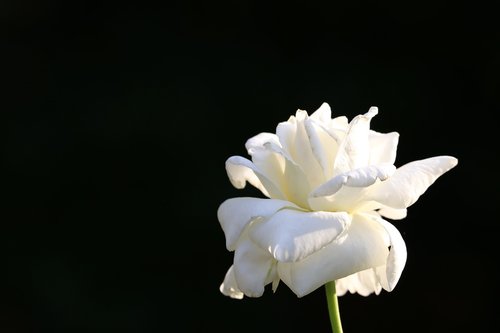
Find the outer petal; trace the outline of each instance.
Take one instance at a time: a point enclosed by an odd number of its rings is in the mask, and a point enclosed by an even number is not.
[[[243,197],[241,198],[234,198],[226,200],[220,205],[217,213],[219,221],[226,237],[226,246],[229,251],[235,250],[236,244],[244,229],[251,221],[257,217],[267,217],[273,214],[277,211],[285,207],[298,208],[297,206],[290,202],[282,200]]]
[[[458,162],[456,158],[449,156],[439,156],[409,163],[397,169],[394,174],[385,181],[374,185],[367,194],[367,198],[381,203],[392,208],[403,209],[408,207],[414,203],[427,189],[437,178],[455,166]]]
[[[396,157],[397,147],[399,139],[399,133],[393,132],[385,134],[374,131],[370,131],[369,135],[370,155],[370,164],[380,164],[384,163],[393,164],[395,163]]]
[[[368,217],[361,215],[355,214],[350,227],[343,236],[328,245],[320,250],[300,261],[291,263],[286,263],[278,262],[278,273],[281,278],[297,296],[301,297],[315,290],[330,281],[340,279],[360,271],[385,264],[388,253],[387,245],[385,241],[386,233],[383,227]]]
[[[391,247],[387,260],[386,267],[386,274],[387,286],[383,287],[388,291],[392,291],[395,287],[401,275],[403,270],[406,263],[407,255],[407,251],[405,243],[401,235],[397,229],[390,223],[380,218],[376,220],[386,229],[386,230],[389,235]]]
[[[285,165],[286,163],[282,148],[278,138],[275,134],[267,133],[261,133],[247,140],[245,145],[249,153],[252,157],[252,161],[258,170],[268,178],[280,191],[286,198],[286,190]]]
[[[226,162],[226,170],[229,178],[234,187],[241,189],[245,187],[247,181],[262,192],[266,196],[279,199],[283,199],[284,197],[278,187],[267,177],[249,160],[240,156],[231,156]]]
[[[364,115],[360,115],[354,118],[351,122],[346,136],[340,145],[335,161],[334,168],[334,175],[350,171],[359,168],[367,166],[369,162],[370,154],[370,147],[368,138],[369,134],[370,120],[378,113],[378,109],[375,107],[371,107],[369,111]]]
[[[363,296],[367,296],[373,293],[380,294],[382,287],[376,274],[375,269],[371,268],[366,270],[358,272],[336,281],[336,287],[337,295],[340,296],[344,295],[348,291],[351,293],[357,293]]]
[[[252,155],[257,151],[259,150],[266,149],[265,146],[270,143],[277,145],[281,147],[281,145],[277,136],[276,134],[263,132],[247,140],[248,141],[244,144],[249,154]]]
[[[390,292],[394,289],[400,277],[405,265],[407,256],[406,245],[399,232],[393,225],[386,221],[373,215],[370,216],[383,226],[387,232],[389,238],[387,244],[391,247],[388,255],[386,264],[374,268],[359,272],[336,281],[337,294],[342,296],[345,292],[358,293],[361,295],[366,296],[374,292],[378,295],[382,288]]]
[[[263,250],[259,247],[244,234],[238,243],[238,244],[234,257],[234,274],[237,285],[242,292],[247,296],[252,297],[259,297],[263,294],[266,284],[270,282],[273,271],[274,259],[270,256],[268,252]]]
[[[225,276],[224,281],[220,286],[220,289],[221,293],[232,298],[237,299],[242,299],[244,295],[238,288],[234,274],[234,266],[232,265],[227,272]]]
[[[407,215],[407,209],[397,209],[386,206],[378,202],[372,201],[366,201],[359,206],[358,207],[358,211],[367,213],[370,212],[377,212],[381,216],[394,220],[404,219]]]
[[[407,209],[395,209],[390,207],[384,206],[378,210],[378,213],[382,216],[393,220],[397,220],[404,219],[407,215]]]
[[[251,239],[262,248],[267,250],[275,259],[281,262],[292,262],[300,260],[319,250],[340,236],[349,225],[351,220],[350,216],[344,212],[305,212],[289,209],[284,209],[279,211],[267,220],[254,224],[249,232]]]

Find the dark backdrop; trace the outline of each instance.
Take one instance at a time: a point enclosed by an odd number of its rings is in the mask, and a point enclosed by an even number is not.
[[[322,288],[299,300],[283,283],[274,296],[269,289],[262,298],[237,301],[220,295],[218,288],[232,260],[216,217],[217,206],[229,197],[259,195],[255,189],[236,190],[229,184],[223,165],[230,155],[245,155],[244,142],[261,131],[273,131],[279,121],[284,121],[299,108],[312,112],[323,102],[329,102],[335,115],[352,117],[378,105],[380,113],[371,124],[379,132],[397,131],[401,134],[397,165],[435,155],[454,155],[460,165],[438,180],[397,225],[408,245],[408,262],[396,291],[366,298],[352,294],[339,299],[345,332],[480,332],[497,323],[498,273],[497,253],[498,153],[494,116],[498,109],[500,50],[499,30],[494,11],[478,3],[433,1],[410,4],[349,1],[317,2],[309,1],[252,2],[243,0],[218,2],[168,1],[164,5],[74,1],[46,2],[23,0],[0,4],[0,48],[3,87],[1,145],[2,169],[0,185],[3,195],[0,225],[0,332],[21,332],[328,332],[330,327]]]

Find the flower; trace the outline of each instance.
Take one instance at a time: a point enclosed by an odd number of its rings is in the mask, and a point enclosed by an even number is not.
[[[406,262],[406,246],[399,231],[383,217],[395,220],[406,217],[406,208],[412,205],[437,178],[457,164],[457,159],[450,156],[439,156],[411,162],[398,168],[394,166],[399,135],[395,132],[385,134],[370,130],[370,121],[379,111],[373,106],[366,114],[357,116],[350,122],[343,116],[332,119],[329,105],[324,103],[310,117],[306,111],[299,110],[285,122],[278,124],[275,134],[262,132],[246,141],[246,147],[251,160],[238,156],[232,156],[226,162],[226,170],[232,184],[239,189],[244,188],[247,182],[259,189],[267,198],[238,197],[226,200],[218,208],[218,218],[225,235],[227,249],[234,252],[234,262],[227,272],[220,289],[223,294],[240,300],[243,296],[258,297],[262,295],[266,285],[271,284],[274,292],[281,280],[300,298],[331,281],[336,281],[337,295],[343,295],[348,291],[362,295],[379,294],[382,288],[392,292],[398,281]]]

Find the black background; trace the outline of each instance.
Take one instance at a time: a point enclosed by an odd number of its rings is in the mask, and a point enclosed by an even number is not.
[[[282,283],[274,296],[268,288],[262,298],[237,301],[220,295],[218,288],[232,260],[216,217],[217,205],[231,196],[261,196],[255,189],[236,190],[229,184],[223,165],[230,155],[245,155],[244,141],[262,131],[271,132],[299,108],[312,112],[324,102],[329,102],[335,115],[346,115],[350,119],[376,104],[380,111],[371,128],[381,132],[397,131],[401,134],[396,165],[436,155],[457,156],[460,165],[439,179],[409,210],[406,220],[394,222],[408,245],[408,261],[396,291],[375,296],[346,295],[339,300],[345,332],[481,332],[497,325],[498,280],[497,261],[498,151],[494,117],[498,110],[500,50],[499,30],[493,9],[479,3],[434,1],[427,3],[337,1],[321,3],[309,1],[254,2],[241,0],[218,2],[170,1],[163,5],[73,1],[49,2],[27,1],[3,2],[0,6],[0,47],[3,88],[1,144],[2,168],[0,187],[3,194],[0,229],[0,332],[298,332],[303,331],[326,332],[330,329],[323,289],[299,299]]]

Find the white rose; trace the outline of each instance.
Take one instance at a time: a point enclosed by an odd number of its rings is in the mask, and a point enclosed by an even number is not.
[[[346,117],[331,118],[331,108],[325,103],[310,116],[301,110],[277,126],[276,133],[261,133],[247,141],[246,146],[252,161],[236,155],[226,160],[226,169],[231,183],[237,188],[244,188],[247,182],[259,189],[268,199],[245,197],[226,200],[219,208],[218,217],[226,238],[227,249],[234,252],[234,263],[229,269],[220,288],[223,294],[236,298],[261,296],[266,285],[271,283],[274,291],[281,279],[299,298],[335,279],[338,295],[357,292],[362,295],[379,294],[382,288],[391,292],[400,278],[407,256],[405,243],[397,229],[382,218],[401,219],[406,216],[406,208],[413,204],[437,178],[457,164],[457,159],[449,156],[440,156],[412,162],[396,169],[394,165],[399,134],[395,132],[384,134],[370,130],[370,120],[378,113],[374,106],[364,115],[357,116],[349,123]]]

